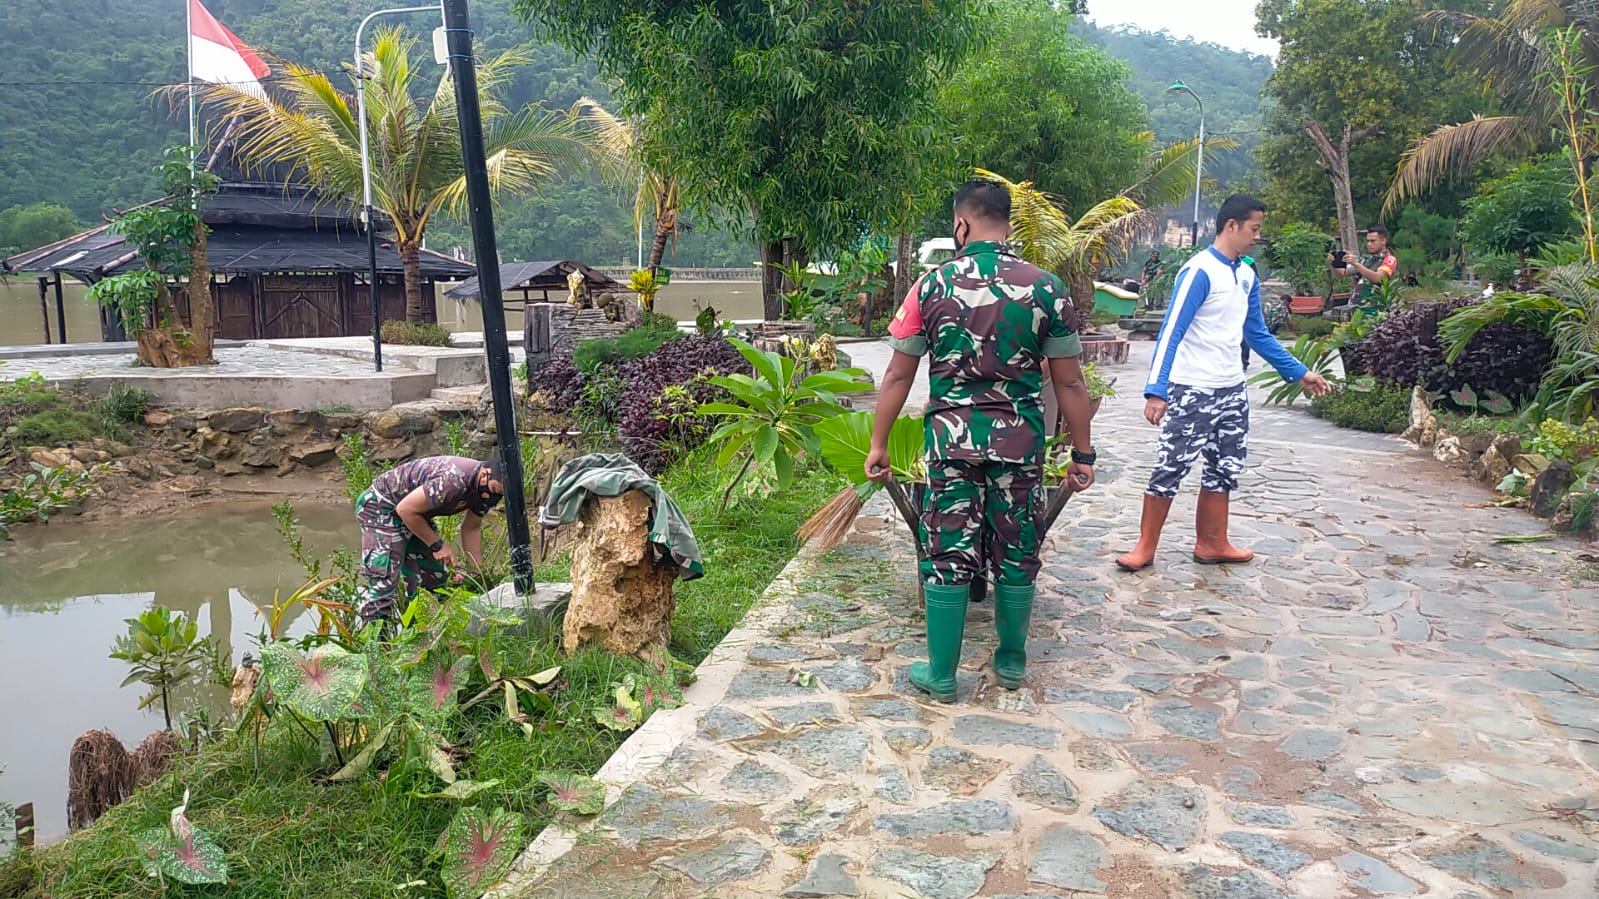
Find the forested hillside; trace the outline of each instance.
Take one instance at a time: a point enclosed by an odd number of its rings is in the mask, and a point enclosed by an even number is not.
[[[0,201],[0,209],[42,202],[62,204],[84,224],[99,222],[104,212],[152,197],[157,190],[152,170],[163,148],[183,140],[187,119],[153,92],[185,77],[183,0],[20,0],[0,4]],[[1258,93],[1271,66],[1267,60],[1159,34],[1103,29],[1083,24],[1084,36],[1130,64],[1133,89],[1149,106],[1149,120],[1161,142],[1191,135],[1197,120],[1190,100],[1166,96],[1164,86],[1177,77],[1187,81],[1206,98],[1208,126],[1251,142],[1258,124]],[[583,172],[550,187],[539,197],[509,200],[498,212],[500,246],[506,258],[575,257],[608,265],[633,258],[635,242],[629,201]],[[206,0],[211,11],[246,42],[267,53],[334,73],[335,85],[348,86],[344,72],[356,24],[374,4],[349,0]],[[585,93],[606,100],[608,92],[592,66],[553,46],[536,46],[532,63],[519,71],[508,99],[565,108]],[[752,245],[698,221],[669,259],[679,265],[747,265],[755,257]],[[471,7],[481,52],[488,55],[529,40],[529,31],[512,16],[510,0],[476,0]],[[1252,168],[1246,151],[1206,166],[1229,184]],[[469,244],[464,228],[442,221],[429,231],[429,245]],[[428,14],[397,19],[421,31],[437,24]]]

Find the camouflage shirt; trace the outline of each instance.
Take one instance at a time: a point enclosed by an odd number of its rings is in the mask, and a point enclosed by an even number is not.
[[[466,510],[473,492],[480,462],[470,458],[447,456],[435,456],[414,459],[380,474],[373,480],[372,487],[383,500],[396,505],[417,488],[422,488],[430,508],[423,516],[430,520],[439,515],[454,515]]]
[[[974,240],[953,259],[925,274],[907,295],[890,328],[891,347],[906,354],[929,357],[930,401],[924,417],[927,458],[934,460],[996,461],[1030,464],[1042,461],[1045,430],[1041,397],[1042,367],[1045,359],[1077,356],[1081,351],[1075,311],[1062,280],[1020,259],[1005,243]]]

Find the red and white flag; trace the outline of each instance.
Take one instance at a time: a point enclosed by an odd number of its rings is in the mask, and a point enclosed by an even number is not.
[[[253,50],[213,17],[198,0],[189,0],[189,63],[191,79],[229,85],[241,91],[264,98],[265,93],[260,80],[270,74],[270,69]]]

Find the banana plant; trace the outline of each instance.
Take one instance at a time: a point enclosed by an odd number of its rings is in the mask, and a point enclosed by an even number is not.
[[[734,490],[757,461],[774,469],[780,490],[791,484],[796,460],[820,452],[815,426],[844,412],[837,396],[871,389],[867,373],[859,369],[819,372],[802,378],[803,371],[796,359],[759,349],[741,339],[729,339],[752,366],[755,376],[735,374],[713,378],[710,382],[727,390],[732,396],[732,402],[717,401],[700,405],[698,415],[726,418],[708,440],[721,446],[716,463],[725,470],[742,455],[742,463],[724,489],[720,507],[725,510]]]

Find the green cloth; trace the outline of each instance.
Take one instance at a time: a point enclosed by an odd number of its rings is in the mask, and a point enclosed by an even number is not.
[[[652,499],[653,507],[648,525],[655,562],[663,562],[669,558],[683,580],[695,579],[704,575],[703,560],[691,527],[680,508],[658,482],[623,454],[588,454],[566,463],[556,477],[539,515],[540,525],[548,529],[576,521],[587,496],[618,496],[633,490],[643,491]]]

